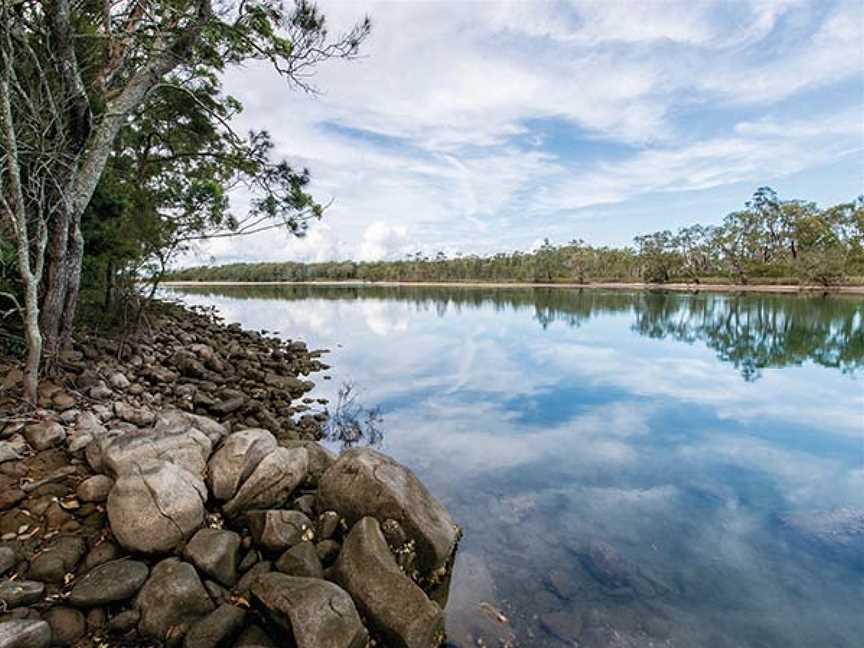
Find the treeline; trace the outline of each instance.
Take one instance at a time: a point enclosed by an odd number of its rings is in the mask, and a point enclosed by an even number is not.
[[[449,257],[441,251],[432,257],[419,252],[397,261],[301,263],[293,262],[250,263],[196,267],[173,272],[169,278],[180,281],[397,281],[586,283],[604,281],[667,283],[676,281],[697,282],[720,280],[743,284],[782,281],[833,286],[864,275],[864,197],[822,209],[814,203],[797,200],[780,200],[774,191],[765,187],[758,189],[742,210],[728,214],[720,225],[693,225],[674,232],[666,230],[635,237],[633,247],[596,247],[578,239],[559,246],[546,241],[537,251],[502,253],[489,256],[461,255]]]

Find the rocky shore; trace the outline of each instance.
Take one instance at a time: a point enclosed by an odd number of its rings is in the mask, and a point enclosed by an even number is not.
[[[354,448],[336,456],[318,443],[327,415],[309,410],[310,373],[326,369],[321,352],[309,351],[305,345],[226,325],[214,313],[161,303],[146,335],[119,340],[83,331],[40,387],[39,410],[24,410],[18,397],[19,370],[10,363],[0,367],[0,534],[0,648],[175,646],[190,648],[357,648],[371,645],[416,648],[438,646],[444,642],[444,612],[453,562],[461,530],[410,470],[375,450]]]

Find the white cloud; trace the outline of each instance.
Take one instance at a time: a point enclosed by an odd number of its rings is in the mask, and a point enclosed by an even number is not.
[[[841,101],[789,103],[788,98],[861,76],[864,8],[853,0],[824,6],[790,0],[623,2],[468,3],[322,2],[333,33],[345,28],[367,11],[375,25],[360,61],[322,64],[315,80],[325,93],[316,98],[292,92],[262,64],[228,73],[225,87],[247,105],[239,126],[270,129],[282,155],[313,170],[313,192],[321,201],[336,199],[323,224],[317,224],[304,242],[273,236],[212,244],[206,252],[222,259],[394,258],[415,249],[490,252],[512,244],[524,245],[586,206],[621,202],[656,191],[702,191],[744,181],[759,184],[861,152],[860,95],[846,93]],[[682,113],[698,116],[697,128],[681,117]]]

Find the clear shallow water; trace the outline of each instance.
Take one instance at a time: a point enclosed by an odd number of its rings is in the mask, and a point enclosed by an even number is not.
[[[783,524],[784,516],[842,509],[857,515],[864,505],[864,300],[847,298],[662,294],[572,290],[304,287],[202,287],[165,291],[190,303],[216,306],[228,320],[306,340],[311,348],[330,348],[331,381],[317,376],[314,396],[332,398],[340,384],[352,382],[366,407],[381,407],[380,448],[412,467],[464,528],[448,607],[448,630],[453,646],[497,645],[503,640],[519,646],[588,646],[777,647],[859,647],[864,645],[864,534],[840,549]],[[511,623],[497,623],[486,604],[505,613]]]

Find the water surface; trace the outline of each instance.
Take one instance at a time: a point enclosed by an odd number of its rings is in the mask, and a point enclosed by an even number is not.
[[[465,529],[448,606],[448,632],[453,645],[575,646],[623,646],[856,648],[864,645],[864,533],[840,536],[841,546],[812,537],[785,521],[814,519],[822,527],[864,511],[864,300],[841,297],[695,295],[591,290],[301,286],[175,288],[167,292],[195,304],[215,305],[227,319],[329,349],[330,381],[319,378],[313,396],[334,398],[340,385],[351,383],[365,406],[380,409],[381,420],[374,444],[413,468]],[[503,625],[492,619],[497,609],[511,620]]]

